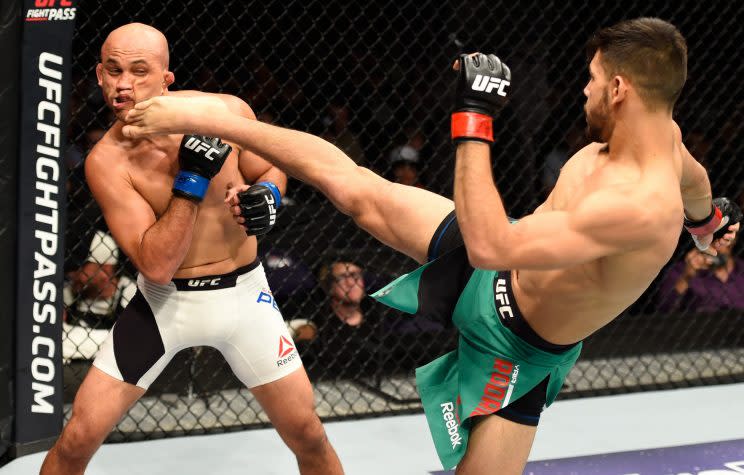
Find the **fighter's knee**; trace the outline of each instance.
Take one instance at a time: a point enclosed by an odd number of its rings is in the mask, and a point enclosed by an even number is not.
[[[304,417],[301,421],[297,422],[285,436],[288,445],[292,451],[299,455],[310,453],[317,453],[323,449],[328,442],[327,436],[323,427],[318,417],[314,414],[311,416]]]
[[[378,175],[367,168],[357,166],[345,176],[333,180],[333,185],[328,188],[327,194],[338,210],[355,219],[366,214],[374,202],[377,193],[383,192],[384,184],[389,183]]]
[[[65,427],[56,444],[56,449],[60,455],[67,459],[88,458],[98,447],[102,441],[97,429],[94,425],[86,420],[86,418],[77,416],[73,413],[73,415],[68,423]]]

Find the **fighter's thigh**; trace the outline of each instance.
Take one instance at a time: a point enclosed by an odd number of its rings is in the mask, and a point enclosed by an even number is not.
[[[359,202],[358,211],[352,215],[357,224],[382,242],[422,263],[426,262],[429,245],[433,235],[440,223],[454,208],[453,201],[437,194],[420,188],[398,184],[384,179],[369,170],[360,167],[360,173],[365,177],[359,185],[363,198]]]
[[[465,456],[458,465],[456,475],[483,475],[497,473],[505,475],[521,475],[531,449],[537,427],[519,424],[497,416],[481,416],[471,431]]]
[[[234,302],[234,310],[226,310],[234,322],[231,336],[225,340],[214,345],[223,355],[234,373],[246,387],[253,388],[279,379],[291,373],[302,365],[301,359],[277,304],[272,295],[264,275],[260,273],[252,276],[250,285],[241,285],[235,289],[238,296]]]
[[[136,386],[113,378],[94,366],[91,367],[78,390],[73,404],[72,415],[65,432],[76,432],[84,437],[73,436],[80,442],[90,444],[101,443],[127,410],[145,393],[145,389]]]

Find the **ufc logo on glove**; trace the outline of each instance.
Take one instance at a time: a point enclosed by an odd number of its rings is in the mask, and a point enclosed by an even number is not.
[[[198,153],[207,150],[209,150],[203,155],[210,160],[216,158],[211,155],[214,154],[219,154],[219,150],[212,147],[208,144],[199,140],[193,136],[188,139],[184,145],[185,147]]]
[[[498,88],[497,94],[504,97],[506,96],[505,88],[509,86],[510,82],[504,79],[477,74],[471,87],[474,91],[484,91],[490,94],[497,86]]]
[[[269,225],[272,226],[275,224],[276,220],[276,213],[275,200],[270,196],[268,195],[264,196],[264,197],[267,203],[269,211]]]

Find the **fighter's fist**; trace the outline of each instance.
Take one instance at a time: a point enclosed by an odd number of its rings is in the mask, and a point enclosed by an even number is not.
[[[451,128],[452,138],[455,142],[466,140],[484,141],[489,143],[493,142],[492,121],[492,116],[500,110],[505,103],[511,81],[511,71],[496,55],[487,55],[480,53],[469,55],[462,54],[455,66],[459,73],[456,91],[455,110],[452,116]]]
[[[723,240],[729,242],[734,238],[739,229],[742,218],[742,210],[732,201],[725,197],[721,197],[712,200],[712,210],[709,216],[702,220],[696,221],[691,221],[685,218],[685,227],[690,233],[695,244],[702,251],[708,251],[711,243],[715,245],[718,241]],[[715,255],[715,251],[708,252]]]
[[[219,172],[227,157],[232,150],[231,146],[222,142],[219,138],[215,138],[197,135],[184,135],[179,150],[179,156],[180,172],[176,175],[172,191],[176,195],[198,201],[202,200],[209,185],[210,180]]]
[[[270,182],[260,182],[251,186],[246,190],[237,193],[237,205],[240,211],[240,215],[243,219],[241,224],[245,227],[247,235],[262,235],[268,233],[275,226],[277,210],[281,203],[281,195],[276,185]]]

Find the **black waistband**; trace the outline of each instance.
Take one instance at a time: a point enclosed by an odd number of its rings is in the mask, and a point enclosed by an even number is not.
[[[171,279],[179,291],[194,291],[213,290],[225,288],[234,287],[239,276],[247,273],[253,270],[259,266],[260,262],[257,257],[253,262],[249,264],[236,269],[230,273],[219,275],[211,275],[188,278]]]
[[[494,278],[494,298],[496,307],[502,323],[516,335],[528,343],[547,352],[559,354],[564,352],[574,347],[577,343],[566,345],[559,345],[548,342],[541,337],[532,329],[524,318],[518,306],[512,290],[511,277],[511,271],[501,272]]]

